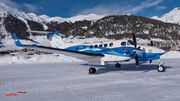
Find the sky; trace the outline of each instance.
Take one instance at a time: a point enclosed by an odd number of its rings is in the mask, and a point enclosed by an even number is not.
[[[143,16],[149,18],[153,16],[157,16],[160,17],[166,13],[170,12],[172,10],[176,7],[180,7],[180,0],[0,0],[1,3],[3,3],[12,8],[15,8],[21,11],[28,13],[34,13],[38,15],[47,15],[50,17],[54,17],[59,16],[65,18],[67,18],[78,15],[86,15],[90,14],[105,15],[113,15],[128,14],[132,14],[138,16]]]

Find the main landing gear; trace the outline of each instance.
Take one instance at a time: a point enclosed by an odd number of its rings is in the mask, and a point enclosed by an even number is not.
[[[92,64],[91,67],[89,69],[89,74],[93,74],[97,71],[95,70],[97,69],[93,68]]]
[[[157,61],[159,62],[159,66],[157,68],[158,72],[165,72],[165,70],[164,66],[161,65],[160,59]]]
[[[121,68],[121,64],[117,63],[116,66],[116,68]]]

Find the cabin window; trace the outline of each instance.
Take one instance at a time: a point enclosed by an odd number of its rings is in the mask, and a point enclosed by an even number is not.
[[[77,51],[79,48],[80,47],[76,47]]]
[[[126,45],[126,42],[121,42],[121,45],[124,46]]]
[[[91,45],[90,47],[92,50],[93,46],[93,45]]]
[[[83,49],[86,49],[86,46],[83,46]]]
[[[100,44],[99,47],[102,48],[102,44]]]
[[[96,48],[99,46],[97,45],[93,46]]]
[[[109,44],[104,44],[104,47],[107,47],[108,45]]]
[[[109,46],[112,47],[113,45],[113,43],[110,43]]]
[[[131,45],[128,41],[127,44],[127,45]]]

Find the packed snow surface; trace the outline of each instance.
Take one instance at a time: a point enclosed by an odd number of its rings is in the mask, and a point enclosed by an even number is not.
[[[3,101],[179,101],[180,97],[179,95],[180,93],[180,72],[179,63],[180,59],[162,59],[161,61],[165,63],[166,73],[158,73],[156,69],[158,64],[157,65],[157,61],[153,61],[150,65],[150,63],[141,64],[137,69],[134,62],[135,61],[126,62],[121,64],[123,68],[115,68],[114,64],[110,65],[102,66],[94,66],[98,71],[94,74],[90,75],[88,72],[89,67],[86,62],[50,63],[32,64],[18,64],[4,65],[0,65],[0,100]],[[16,96],[6,96],[6,94],[16,94]],[[26,92],[26,94],[17,94],[17,92]]]

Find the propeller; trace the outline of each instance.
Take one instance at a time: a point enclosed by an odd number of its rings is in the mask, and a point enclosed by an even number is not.
[[[137,43],[135,35],[133,33],[133,38],[134,48],[134,52],[135,58],[136,68],[138,68],[139,64],[138,54],[141,53],[145,52],[139,48],[141,47],[138,47],[137,49]],[[135,54],[136,54],[136,55],[135,56]]]

